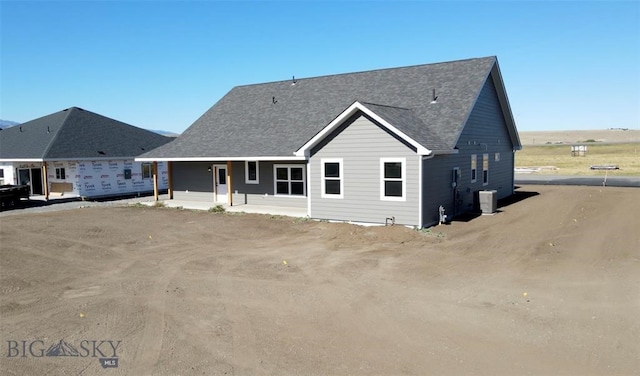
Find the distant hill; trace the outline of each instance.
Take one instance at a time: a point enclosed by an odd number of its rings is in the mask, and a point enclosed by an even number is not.
[[[171,137],[178,137],[179,135],[179,134],[172,132],[160,130],[155,130],[147,129],[150,131],[164,136]]]
[[[620,128],[609,128],[611,129],[593,130],[576,130],[554,131],[520,131],[519,135],[522,145],[566,144],[574,144],[590,142],[609,143],[636,143],[640,142],[640,129]]]
[[[0,129],[4,129],[17,125],[21,124],[20,123],[12,121],[6,120],[1,120],[0,118]]]

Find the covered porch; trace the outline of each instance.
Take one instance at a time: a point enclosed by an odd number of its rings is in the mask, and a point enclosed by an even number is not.
[[[276,188],[275,174],[277,165],[270,161],[255,162],[253,174],[256,180],[255,184],[246,181],[252,177],[252,172],[248,170],[252,164],[242,160],[221,162],[209,161],[187,161],[183,162],[167,161],[168,183],[168,191],[165,200],[160,196],[158,190],[158,178],[157,161],[152,161],[152,176],[154,184],[154,198],[156,202],[165,207],[179,207],[184,209],[207,210],[220,206],[227,212],[239,212],[297,217],[301,218],[308,217],[308,212],[306,196],[289,196],[280,194],[275,198]],[[295,165],[286,165],[287,169],[293,166],[299,167],[304,177],[306,165],[299,162]],[[176,176],[176,162],[186,166]],[[305,193],[305,180],[303,176],[300,182]],[[257,184],[258,175],[262,177],[262,184]],[[154,206],[155,202],[145,204]],[[176,177],[180,185],[176,185]],[[262,174],[258,171],[262,167]]]

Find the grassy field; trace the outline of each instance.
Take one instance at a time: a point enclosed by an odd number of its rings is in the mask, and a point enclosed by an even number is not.
[[[614,130],[616,129],[603,129],[601,130],[573,130],[551,131],[520,131],[519,135],[522,145],[534,145],[557,144],[561,143],[566,144],[575,144],[582,143],[588,140],[593,140],[599,143],[640,143],[640,129]]]
[[[557,145],[524,145],[522,149],[516,153],[516,168],[543,167],[540,172],[546,174],[571,175],[602,175],[606,173],[611,176],[640,176],[640,143],[618,143],[614,144],[594,143],[584,143],[588,148],[586,156],[571,156],[571,146],[567,144]],[[602,171],[589,169],[593,165],[617,165],[619,170]]]

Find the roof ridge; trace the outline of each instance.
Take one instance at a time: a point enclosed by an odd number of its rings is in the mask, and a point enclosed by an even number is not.
[[[43,153],[42,158],[45,159],[49,151],[55,142],[56,141],[61,129],[62,129],[72,112],[72,110],[78,107],[71,107],[61,111],[59,112],[67,111],[69,111],[68,112],[61,123],[57,130],[56,130],[54,135],[50,141],[45,148]]]
[[[492,58],[497,61],[496,55],[491,55],[489,56],[470,58],[423,64],[418,64],[396,67],[379,68],[359,71],[330,74],[316,76],[295,78],[296,84],[300,81],[333,77],[368,73],[411,68],[455,63],[475,60],[479,60]],[[292,82],[291,78],[286,80],[281,80],[257,83],[241,85],[238,85],[233,88],[251,87],[281,83]]]

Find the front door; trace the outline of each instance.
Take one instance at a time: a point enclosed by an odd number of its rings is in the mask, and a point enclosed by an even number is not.
[[[227,178],[227,169],[226,165],[214,165],[214,176],[215,198],[215,203],[226,204],[228,201]]]
[[[31,184],[32,194],[37,195],[42,195],[43,193],[42,168],[32,168],[31,171]]]

